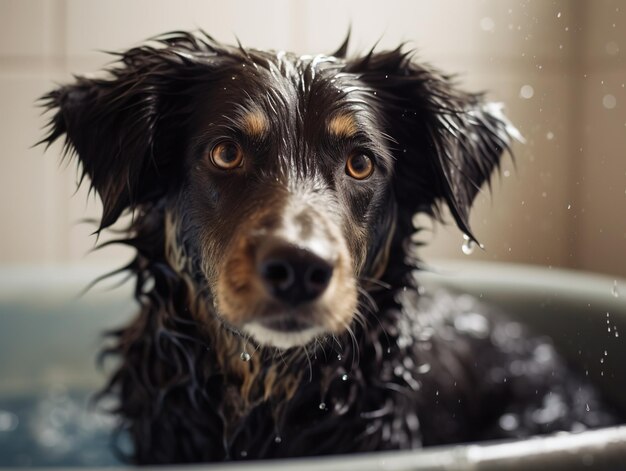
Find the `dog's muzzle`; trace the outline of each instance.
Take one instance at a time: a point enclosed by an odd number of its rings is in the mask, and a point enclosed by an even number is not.
[[[342,332],[351,321],[356,307],[356,291],[351,258],[343,235],[339,229],[339,225],[320,209],[297,202],[283,208],[279,218],[264,218],[258,215],[242,228],[224,265],[218,281],[218,308],[222,318],[260,344],[283,348],[302,346],[325,334]],[[274,214],[275,208],[271,208],[266,214]],[[273,225],[265,221],[276,221]]]

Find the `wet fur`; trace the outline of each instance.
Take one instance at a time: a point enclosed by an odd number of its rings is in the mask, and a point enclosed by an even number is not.
[[[134,275],[139,314],[131,323],[113,334],[114,344],[106,351],[120,361],[104,393],[117,397],[121,429],[130,434],[135,448],[129,459],[136,463],[173,463],[317,455],[406,448],[535,434],[612,424],[591,387],[577,380],[554,352],[548,340],[536,338],[470,298],[420,292],[414,273],[420,264],[415,255],[413,216],[419,211],[436,217],[445,203],[461,230],[472,237],[468,219],[471,203],[498,163],[514,132],[497,108],[483,104],[482,96],[458,91],[450,78],[416,62],[408,51],[372,52],[356,59],[345,59],[347,42],[333,55],[304,58],[223,45],[203,34],[173,33],[119,55],[120,62],[102,79],[78,77],[75,83],[57,89],[43,98],[45,107],[54,110],[45,144],[65,136],[65,152],[77,155],[85,175],[104,202],[100,230],[110,227],[126,210],[135,215],[126,235],[118,242],[135,248],[137,257],[124,269]],[[347,85],[358,85],[351,106],[367,107],[369,128],[384,138],[376,151],[388,156],[390,183],[379,197],[367,231],[355,221],[350,251],[358,263],[359,311],[345,333],[326,337],[305,347],[281,351],[257,346],[226,327],[216,317],[204,275],[216,267],[202,267],[202,229],[189,225],[190,210],[181,183],[189,169],[180,164],[180,142],[189,137],[197,115],[197,98],[205,87],[244,64],[288,76],[306,91],[317,85],[316,75],[343,75]],[[332,106],[336,90],[324,82],[318,90],[320,107]],[[256,133],[282,124],[277,115],[268,122],[249,123]],[[498,422],[504,414],[513,414],[519,425],[509,431]],[[338,133],[354,132],[353,122],[335,126]],[[252,355],[249,363],[241,360],[243,350]]]

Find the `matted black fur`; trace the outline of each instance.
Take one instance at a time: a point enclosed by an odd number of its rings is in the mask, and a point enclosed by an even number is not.
[[[614,423],[591,387],[568,370],[547,339],[533,338],[518,324],[506,320],[470,298],[420,292],[414,273],[420,263],[415,254],[413,218],[419,211],[437,217],[441,203],[446,203],[460,229],[473,239],[467,218],[475,195],[492,174],[515,132],[496,106],[483,103],[482,95],[460,92],[449,78],[415,61],[412,52],[399,49],[346,59],[347,42],[333,55],[303,56],[226,46],[205,35],[174,32],[119,55],[119,60],[102,79],[81,77],[43,97],[43,105],[54,112],[45,144],[65,136],[65,152],[76,155],[104,206],[99,230],[110,227],[124,212],[133,212],[133,220],[121,242],[136,249],[137,257],[125,268],[137,278],[135,294],[141,310],[131,324],[115,333],[116,343],[109,351],[121,361],[105,392],[118,398],[121,427],[129,432],[135,445],[131,460],[137,463],[170,463],[301,456],[409,448],[593,427]],[[309,117],[339,108],[365,115],[364,152],[377,157],[377,175],[358,189],[327,184],[322,191],[346,194],[344,199],[366,228],[363,265],[359,271],[359,314],[343,335],[325,337],[303,347],[282,351],[249,343],[248,350],[254,361],[238,360],[247,343],[232,340],[229,348],[219,347],[224,338],[238,338],[239,331],[224,323],[209,335],[196,314],[204,309],[215,317],[214,294],[207,286],[200,234],[210,225],[227,240],[238,215],[198,223],[197,208],[192,204],[194,159],[206,141],[204,128],[230,111],[226,104],[252,91],[268,98],[260,105],[269,117],[270,140],[304,176],[334,165],[328,151],[311,148]],[[168,250],[167,216],[176,216],[176,241],[185,263],[176,267]],[[233,190],[206,188],[207,208],[219,209],[225,191],[237,191],[244,200],[248,183]],[[274,383],[295,381],[287,394],[266,388],[271,373]],[[243,373],[223,366],[240,361]],[[242,394],[247,375],[251,380]]]

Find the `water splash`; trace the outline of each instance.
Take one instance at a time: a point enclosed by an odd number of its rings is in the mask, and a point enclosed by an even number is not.
[[[251,355],[246,351],[242,351],[240,357],[242,361],[246,362],[250,361],[251,357]]]

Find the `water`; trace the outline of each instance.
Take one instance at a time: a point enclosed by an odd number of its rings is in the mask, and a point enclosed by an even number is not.
[[[246,362],[250,361],[251,357],[251,356],[247,351],[243,351],[240,356],[240,357],[242,361]]]
[[[58,467],[77,466],[93,467],[121,465],[111,449],[111,432],[115,426],[114,419],[110,416],[99,413],[90,406],[91,393],[83,391],[67,391],[62,388],[43,390],[33,394],[17,394],[13,396],[0,397],[0,467],[25,466],[54,466]],[[127,437],[123,437],[123,445],[126,450],[130,444]]]
[[[525,99],[529,99],[533,97],[534,95],[534,89],[532,86],[527,84],[528,85],[523,85],[520,90],[520,97]]]
[[[464,241],[462,245],[462,252],[466,255],[471,255],[473,252],[475,248],[475,243],[468,236],[464,234],[463,237]]]

